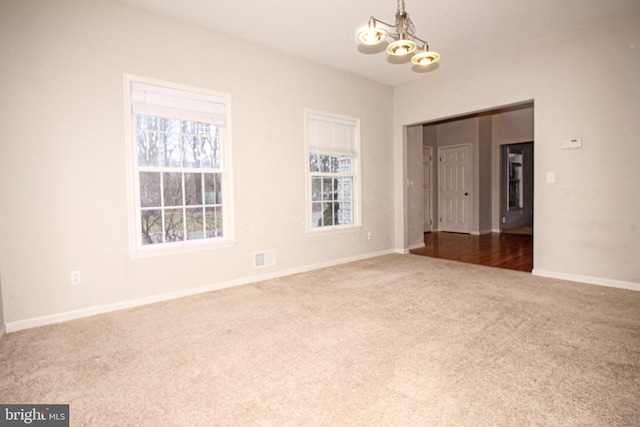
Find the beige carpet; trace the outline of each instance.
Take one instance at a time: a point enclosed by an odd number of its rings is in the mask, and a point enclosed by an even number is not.
[[[410,255],[392,255],[134,309],[8,334],[0,345],[0,403],[70,403],[71,426],[303,426],[328,425],[467,426],[490,425],[515,426],[632,426],[640,424],[640,293],[541,278],[522,273]]]

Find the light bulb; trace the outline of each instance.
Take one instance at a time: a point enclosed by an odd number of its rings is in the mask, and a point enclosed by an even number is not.
[[[387,48],[387,52],[391,55],[398,56],[402,56],[412,52],[416,49],[416,43],[410,40],[399,40],[390,44]]]
[[[439,60],[440,56],[438,53],[429,51],[423,51],[414,55],[411,60],[413,64],[425,66],[436,62]]]
[[[363,44],[370,45],[374,45],[379,43],[385,39],[388,35],[388,32],[384,28],[371,27],[364,29],[358,33],[358,38]]]

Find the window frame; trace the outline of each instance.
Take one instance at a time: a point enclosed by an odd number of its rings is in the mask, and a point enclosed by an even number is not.
[[[124,73],[123,77],[124,99],[124,109],[127,191],[129,229],[128,233],[129,247],[129,255],[133,257],[140,257],[221,248],[232,246],[234,241],[233,188],[231,155],[232,147],[231,122],[231,96],[227,93]],[[142,244],[142,227],[141,223],[142,211],[140,196],[140,173],[146,171],[148,167],[138,165],[135,114],[133,110],[132,87],[134,83],[157,86],[163,88],[189,92],[198,96],[208,96],[224,99],[224,135],[220,150],[221,165],[217,173],[221,173],[222,189],[222,236],[173,242],[165,242],[157,244]],[[184,167],[173,168],[165,167],[158,170],[162,175],[171,169],[183,173],[213,173],[211,168],[201,168],[191,169]]]
[[[304,111],[304,118],[305,146],[304,150],[305,162],[305,230],[307,234],[312,235],[326,234],[349,231],[358,229],[362,227],[361,220],[361,208],[362,204],[361,195],[361,170],[362,172],[360,118],[334,113],[306,108]],[[351,172],[346,174],[344,173],[315,173],[311,171],[310,165],[311,145],[309,139],[309,123],[311,116],[321,116],[330,122],[339,123],[350,122],[354,129],[354,145],[355,155],[351,156]],[[314,227],[313,214],[313,206],[312,183],[314,176],[320,176],[325,177],[329,176],[338,178],[346,176],[353,176],[353,188],[352,192],[353,206],[353,224],[326,225]]]

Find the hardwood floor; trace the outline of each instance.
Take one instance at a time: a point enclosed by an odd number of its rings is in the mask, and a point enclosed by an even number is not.
[[[531,272],[533,267],[533,237],[529,234],[495,233],[480,235],[475,235],[441,232],[425,233],[425,247],[409,251],[413,254],[420,255],[494,267]]]

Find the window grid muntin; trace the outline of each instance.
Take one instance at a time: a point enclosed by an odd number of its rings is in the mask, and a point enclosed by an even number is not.
[[[136,163],[139,186],[138,187],[139,220],[140,232],[138,236],[139,246],[212,239],[224,237],[224,226],[222,194],[225,172],[222,167],[202,167],[203,159],[198,157],[199,165],[185,164],[187,144],[190,139],[211,136],[211,149],[209,153],[210,164],[220,166],[224,164],[223,159],[224,133],[222,129],[214,124],[188,121],[163,117],[134,114],[136,138]],[[153,139],[164,144],[158,150],[164,150],[165,157],[158,155],[158,163],[170,164],[171,157],[166,155],[168,142],[171,138],[178,140],[177,147],[179,151],[179,166],[155,166],[151,165],[139,166],[141,151],[141,139],[149,140]],[[140,176],[145,173],[160,174],[160,206],[142,206],[142,180]],[[200,174],[201,186],[201,204],[188,205],[186,200],[187,192],[185,186],[187,174]],[[166,174],[180,174],[180,204],[166,205],[165,179]],[[202,228],[198,232],[202,233],[202,239],[194,238],[188,229],[190,217],[187,210],[193,211],[200,207],[202,214]],[[150,234],[144,223],[146,216],[155,211],[160,213],[160,239],[153,240],[156,234]],[[207,203],[205,176],[214,176],[214,203]],[[169,230],[166,221],[175,219],[175,214],[180,215],[181,239],[175,229]],[[200,127],[212,135],[199,135],[185,130]],[[180,132],[171,132],[171,126],[180,125]],[[155,128],[149,129],[149,121],[156,122]],[[139,126],[142,120],[147,124],[142,130]],[[164,129],[157,129],[161,124]]]
[[[209,239],[220,237],[224,237],[223,202],[223,175],[222,171],[201,170],[197,172],[191,169],[187,172],[178,170],[174,168],[147,168],[140,169],[140,174],[151,173],[163,176],[168,173],[181,175],[180,183],[181,187],[181,204],[166,204],[163,195],[165,182],[164,178],[159,178],[160,190],[160,205],[140,206],[141,216],[140,220],[141,232],[140,236],[142,244],[172,243],[178,241],[185,241]],[[191,174],[199,174],[201,188],[200,203],[187,204],[186,180],[185,176]],[[159,211],[160,221],[160,241],[153,241],[149,233],[144,233],[147,229],[143,221],[146,219],[145,212]],[[182,239],[169,238],[169,230],[167,226],[167,213],[177,212],[181,212],[182,218]],[[202,214],[202,226],[200,231],[204,237],[200,239],[194,237],[188,228],[190,216],[189,211],[194,212],[198,208]],[[207,186],[207,177],[213,178],[213,188],[211,192]],[[214,222],[214,226],[210,227],[210,221]],[[209,213],[213,208],[213,214]]]
[[[357,177],[356,172],[346,173],[318,173],[310,172],[311,182],[311,228],[316,229],[321,228],[345,226],[353,226],[355,223],[355,185]],[[319,180],[321,186],[319,193],[313,184]],[[356,158],[350,158],[353,170],[356,162]],[[326,180],[330,180],[330,189],[325,189]],[[326,221],[329,216],[332,221]]]

